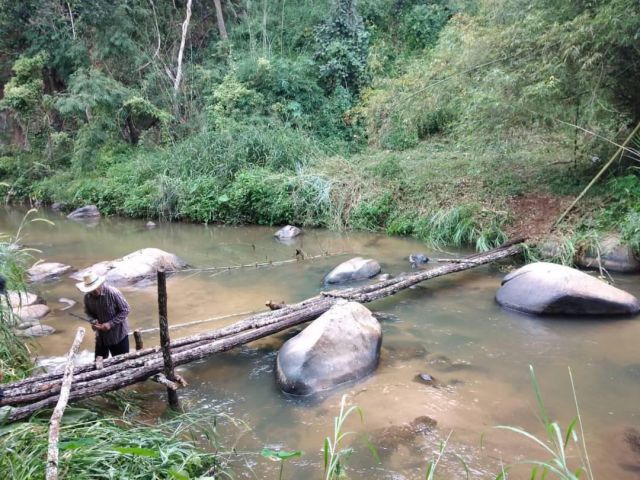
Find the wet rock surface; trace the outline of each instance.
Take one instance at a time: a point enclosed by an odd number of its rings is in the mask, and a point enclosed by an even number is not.
[[[30,282],[42,282],[55,280],[73,270],[71,266],[56,262],[43,262],[35,265],[27,270],[27,275]]]
[[[303,234],[303,230],[293,225],[288,225],[275,232],[274,236],[280,239],[290,239],[294,238]]]
[[[327,284],[338,284],[368,279],[373,277],[380,273],[381,269],[380,264],[376,261],[372,259],[367,259],[360,257],[356,257],[340,264],[325,276],[324,282]]]
[[[54,334],[56,330],[52,327],[48,325],[43,324],[39,324],[30,327],[23,330],[17,330],[16,334],[21,337],[40,337],[49,335]]]
[[[50,311],[49,306],[42,304],[33,304],[31,305],[24,305],[20,307],[14,307],[13,311],[15,315],[19,317],[21,321],[26,322],[34,320],[39,320],[47,315]]]
[[[92,219],[98,218],[101,216],[100,212],[96,205],[88,205],[79,208],[67,215],[67,218],[72,219],[83,219],[94,218]]]
[[[156,248],[146,248],[134,252],[119,259],[101,262],[75,273],[71,277],[78,280],[82,280],[90,271],[102,276],[106,276],[107,281],[111,284],[117,286],[137,285],[146,280],[154,280],[158,268],[162,267],[168,272],[173,272],[178,271],[186,267],[186,263],[176,255]]]
[[[345,302],[336,305],[313,322],[299,334],[285,342],[278,354],[276,365],[276,376],[278,384],[284,392],[294,395],[309,395],[334,388],[342,384],[360,379],[372,373],[378,364],[382,339],[382,331],[379,323],[367,308],[355,302]]]
[[[526,313],[540,315],[626,315],[635,314],[640,311],[640,302],[632,295],[578,270],[563,266],[544,262],[537,262],[520,268],[504,277],[495,299],[503,307]]]
[[[577,265],[584,268],[596,269],[603,268],[609,271],[627,273],[640,272],[640,261],[631,247],[624,244],[620,236],[611,234],[602,239],[599,243],[598,248],[591,248],[579,253],[575,259]]]

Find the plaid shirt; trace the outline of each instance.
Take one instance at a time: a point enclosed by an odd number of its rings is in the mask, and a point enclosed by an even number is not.
[[[85,312],[90,318],[95,319],[101,324],[109,323],[111,328],[107,331],[96,331],[96,342],[99,342],[107,346],[116,344],[123,340],[128,334],[129,328],[127,319],[129,312],[129,304],[119,290],[104,283],[100,294],[96,296],[91,293],[85,294],[84,298]]]

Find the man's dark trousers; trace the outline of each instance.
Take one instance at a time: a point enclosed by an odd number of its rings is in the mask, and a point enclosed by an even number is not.
[[[96,339],[95,353],[95,357],[100,356],[105,359],[109,357],[109,352],[113,356],[124,354],[129,352],[129,338],[127,334],[119,343],[112,345],[103,345],[102,342]]]

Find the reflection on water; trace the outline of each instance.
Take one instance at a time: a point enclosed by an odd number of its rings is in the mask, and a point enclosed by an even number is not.
[[[457,454],[470,466],[473,479],[499,472],[502,464],[533,457],[542,459],[544,454],[513,434],[491,428],[498,424],[519,425],[542,436],[528,374],[529,363],[535,367],[550,414],[566,427],[575,414],[567,367],[573,371],[592,464],[597,478],[638,479],[640,457],[625,441],[625,430],[640,427],[640,359],[638,351],[640,324],[637,320],[539,319],[501,310],[492,299],[504,273],[493,265],[437,279],[369,305],[378,314],[385,333],[380,368],[367,379],[315,399],[288,398],[276,388],[273,371],[278,347],[291,335],[291,331],[179,368],[190,385],[180,393],[185,404],[231,415],[252,427],[240,440],[239,448],[256,452],[266,445],[305,451],[305,456],[286,465],[287,478],[317,478],[323,466],[320,451],[324,437],[329,435],[343,393],[364,410],[365,422],[352,417],[345,428],[369,436],[380,448],[381,465],[377,464],[359,440],[350,462],[354,478],[420,478],[440,441],[453,432],[440,469],[444,478],[466,478]],[[145,229],[144,222],[105,218],[93,227],[74,223],[55,213],[44,213],[56,226],[33,222],[24,231],[22,243],[40,250],[35,258],[66,263],[80,269],[95,262],[118,257],[144,247],[157,247],[180,255],[192,266],[221,266],[293,259],[296,247],[309,255],[343,251],[380,260],[384,272],[395,274],[411,269],[406,257],[414,251],[441,258],[444,254],[429,251],[417,241],[370,234],[344,234],[312,230],[292,244],[279,243],[272,235],[275,229],[258,227],[217,227],[183,224],[159,224],[155,230]],[[263,310],[266,300],[293,302],[315,295],[322,289],[322,277],[346,255],[261,269],[246,269],[215,274],[190,272],[174,275],[168,280],[170,324],[175,324],[239,312]],[[67,277],[61,281],[35,286],[53,310],[45,321],[59,332],[37,342],[37,353],[42,356],[65,355],[79,321],[68,315],[58,298],[82,299]],[[154,286],[142,289],[123,289],[132,306],[131,327],[151,328],[157,325],[157,306]],[[134,387],[143,395],[151,412],[160,413],[164,408],[164,390],[153,383]],[[1,231],[15,232],[24,212],[5,210],[0,219]],[[250,459],[259,478],[269,477],[276,466],[256,455]],[[232,323],[233,318],[172,332],[173,338]],[[427,417],[437,420],[437,426],[412,435],[408,426],[417,419]],[[639,296],[637,276],[616,277],[617,286]],[[436,381],[432,386],[415,380],[418,373],[432,374]],[[157,336],[145,335],[145,345],[158,344]],[[92,350],[92,338],[86,338],[82,348]],[[81,303],[68,311],[80,313]],[[239,476],[250,476],[244,465]]]

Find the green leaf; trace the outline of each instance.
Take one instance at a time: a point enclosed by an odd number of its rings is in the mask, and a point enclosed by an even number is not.
[[[281,460],[283,461],[291,458],[300,457],[303,455],[303,451],[294,451],[276,450],[272,450],[264,447],[261,453],[263,457],[278,461]]]
[[[153,458],[159,458],[159,453],[155,450],[146,448],[138,447],[112,447],[114,451],[123,454],[130,454],[136,456],[148,457]]]
[[[74,439],[62,441],[59,444],[59,451],[69,450],[84,447],[91,446],[99,443],[97,439],[93,438],[77,438],[79,439]]]
[[[182,471],[178,471],[170,467],[169,472],[174,479],[179,480],[190,480],[190,476],[186,472]]]

